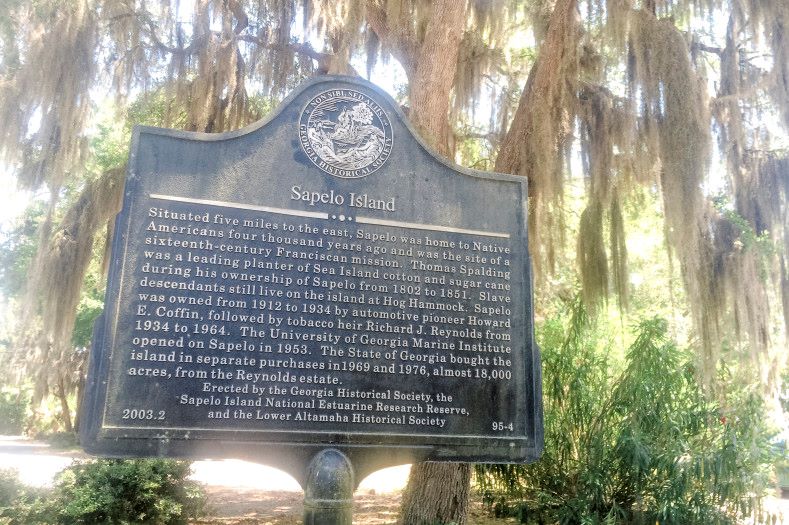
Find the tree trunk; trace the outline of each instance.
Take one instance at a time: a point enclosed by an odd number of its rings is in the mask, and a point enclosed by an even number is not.
[[[449,123],[451,92],[454,83],[460,46],[466,22],[466,2],[462,0],[439,0],[434,2],[432,15],[428,23],[423,43],[420,48],[413,77],[409,83],[410,119],[424,139],[445,156],[451,156],[450,145],[451,129]]]
[[[467,3],[463,0],[438,0],[433,3],[431,16],[427,24],[423,41],[412,55],[409,79],[409,117],[422,137],[441,154],[451,157],[449,116],[451,105],[451,92],[455,77],[460,46],[467,19]],[[463,524],[466,520],[470,486],[471,467],[467,464],[426,462],[414,464],[402,499],[400,524],[409,525],[445,523]],[[409,50],[403,49],[402,54],[406,54]]]
[[[531,179],[536,177],[532,174],[536,167],[529,156],[533,152],[535,135],[546,132],[540,129],[539,117],[551,116],[556,120],[562,120],[563,103],[567,95],[567,84],[576,70],[577,48],[580,37],[577,18],[577,0],[557,0],[550,18],[546,35],[540,46],[538,57],[531,70],[510,127],[502,142],[495,164],[495,170],[508,173],[525,175]],[[560,122],[554,122],[547,130],[554,135],[546,140],[551,151],[541,153],[545,155],[556,155],[558,143],[562,133],[568,131]]]
[[[404,525],[432,525],[440,523],[465,523],[467,515],[470,487],[471,465],[466,463],[448,463],[422,462],[413,465],[407,486],[403,495],[400,523]]]
[[[557,203],[563,193],[562,185],[564,176],[561,161],[561,151],[564,139],[571,133],[572,127],[567,108],[575,94],[573,90],[577,73],[578,49],[581,35],[577,15],[577,0],[557,0],[550,18],[545,37],[540,46],[538,57],[532,68],[509,129],[501,144],[494,168],[495,171],[525,176],[529,181],[529,210],[528,225],[529,245],[536,278],[538,282],[553,269],[555,262],[555,244],[563,229],[559,218],[554,216]]]
[[[381,42],[385,42],[406,71],[409,88],[409,119],[424,140],[443,155],[451,156],[450,144],[451,130],[449,119],[451,104],[451,95],[456,73],[460,46],[466,26],[468,6],[466,0],[436,0],[432,3],[430,15],[421,38],[409,29],[412,21],[390,20],[386,11],[379,2],[369,0],[366,6],[367,21]]]
[[[71,415],[66,392],[64,386],[63,378],[59,378],[58,383],[57,396],[61,405],[61,419],[64,424],[65,431],[69,433],[74,433],[74,428],[72,422]]]
[[[74,424],[75,430],[78,434],[81,423],[81,418],[83,403],[83,398],[86,381],[86,373],[87,357],[80,361],[78,374],[79,378],[76,390],[76,400]]]

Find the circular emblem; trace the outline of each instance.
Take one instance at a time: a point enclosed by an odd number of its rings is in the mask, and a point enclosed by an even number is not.
[[[308,103],[302,112],[299,124],[300,141],[302,148],[312,162],[323,171],[340,178],[360,178],[372,173],[383,165],[391,153],[392,145],[392,130],[390,122],[384,110],[371,98],[363,93],[348,89],[333,89],[319,94]]]

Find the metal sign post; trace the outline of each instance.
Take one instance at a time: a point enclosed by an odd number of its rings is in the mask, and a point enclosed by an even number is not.
[[[353,510],[354,471],[350,461],[343,453],[335,449],[324,449],[313,458],[308,467],[305,487],[304,510],[304,525],[351,525]]]

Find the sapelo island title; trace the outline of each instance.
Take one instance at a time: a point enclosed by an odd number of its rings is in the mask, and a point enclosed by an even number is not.
[[[370,197],[367,193],[359,194],[351,192],[346,196],[331,190],[328,192],[321,192],[304,190],[298,185],[291,186],[291,200],[296,200],[307,202],[310,206],[314,206],[319,203],[340,206],[347,205],[351,207],[385,211],[392,212],[396,210],[394,197],[388,198],[380,198]]]

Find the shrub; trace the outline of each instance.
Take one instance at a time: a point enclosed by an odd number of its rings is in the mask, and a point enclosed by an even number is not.
[[[78,436],[72,432],[52,432],[50,433],[39,433],[35,435],[35,439],[41,441],[45,441],[51,448],[59,450],[65,450],[74,449],[79,446]]]
[[[129,524],[172,525],[184,524],[203,513],[204,496],[198,484],[187,479],[190,470],[187,462],[156,459],[139,460],[99,460],[75,464],[58,474],[54,488],[46,493],[18,490],[18,483],[9,483],[9,494],[17,493],[5,508],[0,507],[0,525],[64,524]]]
[[[7,507],[14,501],[16,500],[22,490],[22,486],[18,479],[16,471],[9,469],[0,469],[0,509]]]
[[[170,460],[147,459],[143,460],[99,460],[72,466],[59,475],[56,485],[56,490],[63,506],[60,512],[61,523],[121,523],[180,524],[202,512],[202,492],[197,484],[187,479],[190,470],[189,463]]]
[[[21,434],[23,430],[28,402],[27,397],[21,394],[3,390],[5,391],[0,391],[0,434]]]
[[[547,321],[542,327],[546,450],[540,462],[526,466],[499,465],[478,467],[476,480],[487,504],[498,515],[516,516],[524,523],[599,524],[650,523],[691,525],[734,523],[741,517],[758,515],[759,496],[767,486],[770,461],[761,398],[746,388],[727,387],[725,409],[709,399],[698,381],[692,356],[678,348],[667,336],[666,323],[659,319],[646,320],[637,327],[637,336],[626,355],[623,370],[616,374],[599,334],[579,303],[572,308],[572,318]]]
[[[6,469],[0,471],[0,525],[18,525],[49,524],[56,523],[56,519],[53,513],[53,509],[47,503],[52,490],[27,487],[21,483],[15,470]]]

